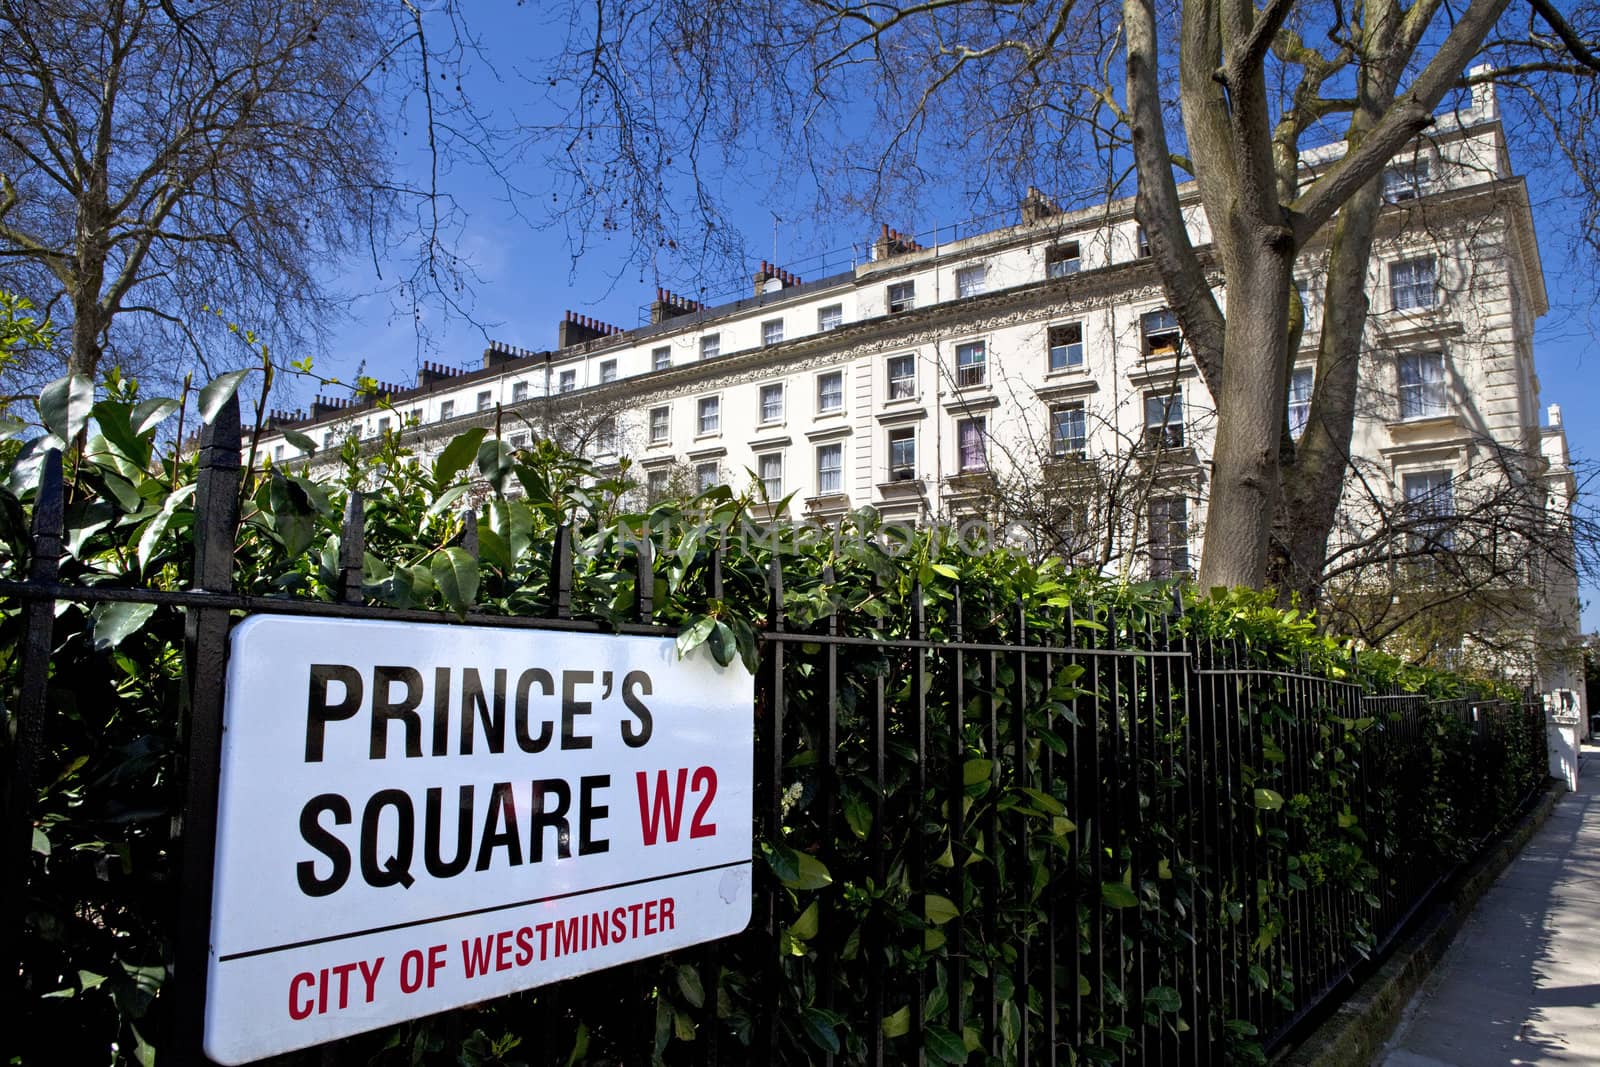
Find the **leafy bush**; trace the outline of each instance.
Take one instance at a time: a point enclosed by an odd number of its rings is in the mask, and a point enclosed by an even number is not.
[[[1205,1060],[1260,1058],[1263,1038],[1373,946],[1407,879],[1444,872],[1512,811],[1542,774],[1542,742],[1506,695],[1347,648],[1253,592],[1184,597],[1180,613],[1166,583],[1127,585],[929,532],[890,531],[864,510],[835,530],[755,524],[750,501],[724,489],[639,510],[628,480],[542,443],[520,453],[476,430],[424,463],[400,434],[342,447],[342,476],[326,483],[269,463],[245,485],[233,573],[240,594],[330,600],[339,595],[341,519],[350,492],[365,494],[363,597],[373,603],[445,614],[552,615],[552,544],[563,527],[573,537],[572,613],[613,626],[639,617],[634,544],[647,538],[654,554],[654,616],[680,643],[772,673],[773,575],[782,577],[782,623],[790,632],[866,639],[852,643],[784,641],[778,830],[758,807],[758,916],[744,937],[347,1041],[346,1058],[374,1063],[689,1060],[709,1040],[731,1061],[808,1063],[828,1051],[857,1062],[880,1040],[891,1060],[909,1060],[913,1015],[922,1015],[929,1062],[1011,1062],[1025,1030],[1039,1043],[1057,1004],[1056,1039],[1081,1060],[1102,1063],[1198,1041]],[[67,605],[55,619],[47,758],[40,777],[23,967],[28,1062],[148,1061],[170,1026],[166,988],[176,897],[181,615],[144,604]],[[56,382],[39,404],[48,434],[16,451],[0,501],[0,569],[21,579],[31,552],[25,528],[45,446],[68,449],[65,583],[179,590],[191,580],[195,458],[157,445],[177,406],[116,379],[98,400],[81,382]],[[0,666],[14,702],[21,604],[6,600],[0,625]],[[756,710],[759,744],[771,745],[778,708],[765,684]],[[1079,650],[1017,654],[994,648],[1024,642]],[[239,380],[201,394],[208,418]],[[1367,710],[1362,692],[1384,694],[1397,710]]]

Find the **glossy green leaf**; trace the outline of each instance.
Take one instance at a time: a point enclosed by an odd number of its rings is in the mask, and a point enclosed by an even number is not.
[[[991,776],[993,764],[991,760],[983,759],[968,759],[963,765],[963,782],[966,786],[970,786],[989,781]]]
[[[704,1003],[704,992],[698,970],[692,965],[684,964],[676,968],[675,975],[676,983],[680,992],[687,1003],[696,1008],[701,1008]]]
[[[903,1036],[909,1032],[910,1028],[911,1013],[910,1004],[903,1006],[881,1020],[881,1030],[885,1037],[892,1038]]]
[[[95,649],[102,652],[116,647],[129,636],[138,632],[155,612],[157,605],[126,602],[109,602],[98,605],[91,614],[93,629],[93,644]]]
[[[1167,986],[1157,986],[1147,992],[1145,998],[1146,1002],[1161,1012],[1170,1013],[1176,1013],[1182,1009],[1182,999],[1177,989]]]
[[[1135,907],[1138,905],[1138,898],[1130,887],[1120,882],[1107,882],[1102,884],[1102,899],[1106,906],[1116,909]]]
[[[819,902],[814,899],[789,928],[792,936],[801,940],[809,940],[817,935],[819,924]]]
[[[946,897],[936,894],[927,894],[924,899],[924,918],[929,922],[935,925],[942,925],[959,916],[960,912],[956,905]]]
[[[474,462],[481,444],[487,432],[483,427],[468,430],[452,439],[435,460],[433,470],[434,492],[441,493],[464,471]]]
[[[224,372],[201,389],[198,399],[198,407],[203,423],[211,424],[226,402],[234,396],[243,380],[252,372],[247,369]]]
[[[86,429],[94,402],[94,385],[91,379],[75,374],[54,381],[45,386],[38,399],[38,408],[45,427],[55,436],[65,442],[72,442]]]
[[[1270,811],[1280,810],[1284,805],[1284,798],[1277,792],[1269,788],[1257,787],[1253,791],[1254,803],[1257,808]]]
[[[448,607],[459,614],[463,614],[476,603],[479,578],[478,561],[464,549],[451,545],[433,556],[430,567],[435,587]]]

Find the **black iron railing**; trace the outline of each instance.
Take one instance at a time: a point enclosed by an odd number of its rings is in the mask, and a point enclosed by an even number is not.
[[[1414,693],[1375,693],[1293,664],[1266,665],[1242,643],[1197,639],[1173,616],[1120,617],[1112,608],[1063,609],[1056,630],[1034,632],[1025,609],[960,590],[912,594],[901,637],[885,640],[880,619],[838,608],[802,624],[791,617],[780,563],[773,562],[757,683],[755,839],[821,863],[832,881],[799,894],[770,874],[757,879],[755,918],[745,935],[688,954],[705,982],[694,1041],[673,1046],[668,1059],[702,1062],[906,1062],[953,1039],[1023,1063],[1062,1063],[1091,1045],[1117,1063],[1221,1063],[1251,1033],[1268,1048],[1285,1037],[1402,929],[1460,858],[1443,840],[1481,842],[1511,813],[1487,803],[1454,809],[1445,828],[1416,820],[1440,777],[1519,774],[1519,796],[1542,782],[1544,731],[1537,704],[1484,698],[1436,702]],[[180,592],[61,584],[62,493],[60,457],[48,461],[35,503],[28,580],[0,582],[0,594],[26,602],[6,834],[6,967],[13,966],[31,863],[26,839],[44,724],[56,603],[142,602],[185,612],[183,872],[174,965],[178,1010],[164,1061],[199,1062],[223,687],[229,630],[244,614],[266,612],[449,623],[450,616],[362,604],[363,503],[352,493],[344,521],[338,602],[238,596],[231,584],[241,468],[237,403],[207,428],[200,457],[193,588]],[[648,970],[637,963],[610,974],[537,991],[533,1011],[554,1029],[588,1018],[623,1062],[647,1062],[659,1041]],[[633,623],[606,625],[572,617],[573,540],[564,526],[552,542],[547,618],[468,615],[459,625],[659,634],[649,543],[631,550],[638,581]],[[816,1014],[841,1043],[798,1046],[791,1011]],[[712,546],[702,575],[710,601],[723,600],[724,556]],[[1459,724],[1444,772],[1433,730],[1447,720]],[[754,1008],[744,1031],[718,1008],[724,996]],[[560,1059],[571,1043],[526,1053]]]

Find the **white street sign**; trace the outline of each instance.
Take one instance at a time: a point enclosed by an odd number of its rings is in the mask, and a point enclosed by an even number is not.
[[[702,648],[680,662],[672,639],[258,615],[234,628],[228,672],[205,1032],[205,1051],[220,1064],[243,1063],[737,933],[751,914],[753,679],[741,665],[721,669]]]

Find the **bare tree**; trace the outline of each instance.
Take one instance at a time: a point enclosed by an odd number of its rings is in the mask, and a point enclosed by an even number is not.
[[[389,133],[413,122],[436,158],[484,132],[460,93],[459,72],[467,39],[446,8],[428,18],[407,0],[284,0],[278,3],[173,3],[168,0],[0,0],[0,241],[0,286],[29,295],[60,325],[68,369],[92,377],[106,361],[174,377],[192,361],[202,366],[237,347],[205,345],[224,326],[209,306],[281,347],[323,335],[339,305],[325,283],[329,263],[359,251],[384,260],[405,239],[414,238],[412,272],[394,281],[394,293],[407,303],[432,296],[456,302],[462,269],[446,247],[451,208],[430,177],[413,187],[398,180]]]
[[[1201,585],[1277,585],[1286,597],[1316,589],[1348,465],[1357,391],[1359,350],[1368,308],[1367,271],[1382,200],[1380,174],[1430,123],[1449,95],[1491,78],[1522,94],[1529,113],[1564,100],[1577,114],[1547,128],[1568,134],[1568,157],[1580,170],[1591,157],[1596,9],[1583,3],[1562,11],[1547,0],[1311,2],[1307,0],[1188,0],[1160,10],[1153,0],[1016,4],[990,0],[939,0],[913,4],[671,1],[644,9],[605,1],[573,13],[568,51],[550,83],[571,108],[553,143],[589,218],[631,219],[641,258],[650,259],[682,228],[662,206],[674,166],[694,193],[683,212],[715,207],[701,164],[714,145],[760,145],[774,154],[811,161],[817,187],[832,196],[873,201],[941,177],[976,195],[1014,203],[1024,183],[1074,189],[1084,200],[1121,190],[1131,169],[1155,267],[1219,412]],[[1303,310],[1291,279],[1298,257],[1313,247],[1327,250],[1318,364],[1307,432],[1294,440],[1284,420],[1288,374],[1303,331]],[[1210,225],[1210,247],[1197,247],[1186,228],[1178,178],[1193,177]],[[1299,166],[1302,146],[1342,141],[1343,155],[1311,171]],[[1496,72],[1467,73],[1480,56],[1495,60]],[[1227,281],[1226,312],[1215,293],[1216,268]],[[718,214],[704,209],[708,232],[718,232]]]

